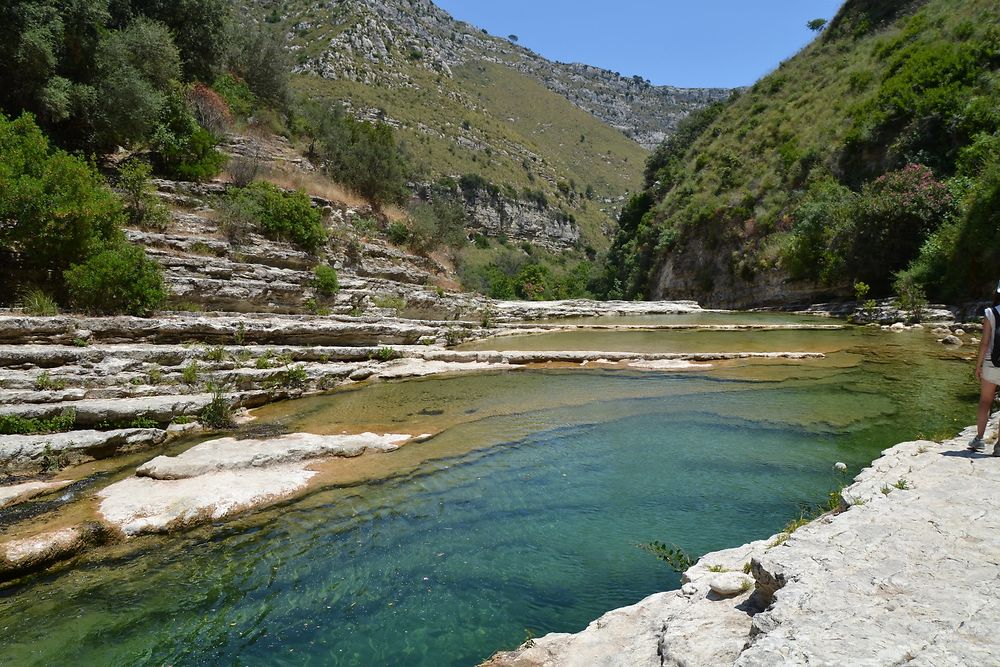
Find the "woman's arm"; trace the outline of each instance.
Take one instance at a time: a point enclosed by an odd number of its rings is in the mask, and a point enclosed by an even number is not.
[[[984,317],[983,324],[982,338],[980,343],[975,371],[977,379],[982,380],[982,368],[987,351],[989,347],[992,336],[992,329],[989,318]]]

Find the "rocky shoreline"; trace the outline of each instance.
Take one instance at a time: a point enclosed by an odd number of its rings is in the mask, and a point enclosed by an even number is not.
[[[841,507],[791,532],[703,556],[684,575],[682,589],[655,594],[634,605],[609,612],[577,634],[553,634],[530,640],[513,652],[498,654],[486,663],[489,667],[699,666],[848,665],[987,665],[1000,661],[1000,635],[996,630],[1000,599],[1000,458],[966,451],[965,445],[975,430],[971,427],[952,440],[904,442],[888,449],[841,492]]]

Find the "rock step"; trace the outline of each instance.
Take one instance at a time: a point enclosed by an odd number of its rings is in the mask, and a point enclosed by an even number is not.
[[[236,315],[229,313],[218,315],[201,314],[183,315],[168,315],[146,318],[125,316],[101,318],[64,316],[44,317],[22,316],[0,316],[0,344],[56,343],[67,344],[80,341],[133,343],[137,342],[176,343],[191,341],[227,344],[240,337],[244,342],[266,344],[371,346],[414,344],[422,339],[439,337],[442,327],[433,323],[396,319],[373,321],[349,318],[260,314]]]

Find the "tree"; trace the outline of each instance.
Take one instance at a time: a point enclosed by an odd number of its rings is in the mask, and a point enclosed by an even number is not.
[[[510,34],[509,36],[508,34],[508,39],[512,42],[516,43],[520,40],[519,39],[518,35],[514,34]]]
[[[30,114],[23,114],[12,122],[0,113],[0,248],[19,254],[30,268],[60,272],[71,264],[82,260],[116,238],[124,218],[121,202],[107,186],[94,167],[77,157],[50,147],[49,142]]]
[[[161,271],[158,265],[146,256],[142,248],[121,241],[115,243],[87,258],[84,262],[71,266],[64,274],[70,298],[74,306],[88,312],[107,315],[122,314],[146,316],[161,305],[165,298]]]
[[[827,23],[827,19],[821,18],[817,18],[807,22],[806,27],[811,30],[815,32],[820,32],[826,27]]]

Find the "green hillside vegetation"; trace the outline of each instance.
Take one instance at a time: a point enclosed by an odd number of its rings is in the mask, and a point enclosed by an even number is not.
[[[679,132],[653,153],[646,167],[646,189],[626,207],[606,267],[604,289],[613,296],[689,296],[719,303],[742,291],[752,303],[755,288],[779,276],[820,293],[852,294],[855,280],[871,283],[874,293],[921,289],[942,300],[982,296],[996,277],[1000,246],[1000,14],[990,0],[847,1],[837,16],[812,44],[739,96],[688,118]]]
[[[444,176],[477,175],[500,186],[511,186],[517,191],[542,190],[550,203],[575,215],[587,244],[606,248],[608,241],[601,227],[610,221],[597,199],[615,197],[641,186],[641,172],[647,153],[637,144],[529,78],[500,65],[484,63],[457,68],[453,80],[416,67],[406,73],[418,83],[419,89],[374,87],[347,80],[330,80],[304,75],[293,78],[292,87],[300,98],[335,102],[348,101],[354,109],[379,109],[387,119],[400,123],[394,130],[411,164],[412,177],[429,182]]]

